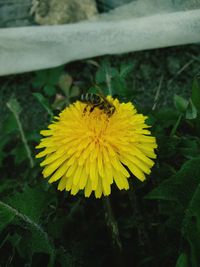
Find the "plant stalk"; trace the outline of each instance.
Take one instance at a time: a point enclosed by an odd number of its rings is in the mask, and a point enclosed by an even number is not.
[[[34,163],[33,159],[31,155],[31,151],[28,145],[27,140],[25,136],[25,135],[21,122],[19,118],[19,116],[13,109],[12,107],[8,102],[7,105],[10,110],[13,114],[16,120],[18,127],[21,137],[23,143],[28,157],[30,163],[30,167],[32,168],[34,167]]]
[[[122,260],[122,246],[119,234],[119,231],[116,219],[115,219],[111,203],[109,198],[104,196],[103,201],[105,213],[105,219],[107,227],[111,237],[113,247],[114,257],[113,257],[116,261],[115,266],[123,266],[124,262]]]
[[[170,136],[171,137],[173,137],[175,134],[177,130],[177,128],[178,128],[182,118],[183,114],[181,114],[183,113],[179,114],[179,116],[176,122],[171,131]]]

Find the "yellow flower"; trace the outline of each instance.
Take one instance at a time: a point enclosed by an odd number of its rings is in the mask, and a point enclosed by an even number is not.
[[[84,193],[86,197],[90,196],[93,190],[97,199],[103,195],[108,196],[111,192],[111,186],[114,181],[118,188],[127,190],[129,186],[127,179],[131,173],[141,181],[145,181],[145,174],[149,174],[154,163],[152,159],[156,158],[154,150],[157,146],[155,138],[151,136],[145,121],[146,117],[141,114],[138,114],[132,103],[119,103],[119,101],[108,96],[107,98],[115,107],[115,111],[113,115],[109,116],[102,110],[97,107],[91,112],[90,111],[84,112],[87,104],[78,101],[63,110],[58,117],[55,117],[55,121],[48,126],[48,130],[40,131],[44,137],[37,147],[45,149],[36,156],[37,158],[46,157],[41,164],[42,168],[44,165],[43,174],[44,178],[50,177],[49,184],[59,180],[58,189],[70,191],[73,196],[80,190],[84,189]]]

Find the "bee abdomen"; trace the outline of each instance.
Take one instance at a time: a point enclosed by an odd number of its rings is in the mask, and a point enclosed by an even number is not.
[[[101,102],[101,100],[100,96],[97,95],[92,93],[85,93],[87,94],[82,94],[80,99],[81,99],[82,102],[86,103],[97,104]]]
[[[84,109],[83,113],[85,113],[87,109],[88,106],[90,106],[90,114],[96,108],[103,111],[108,117],[112,116],[115,111],[115,109],[114,105],[109,102],[106,98],[100,96],[100,95],[92,93],[81,94],[80,101],[83,101],[81,102],[86,103],[86,107]]]

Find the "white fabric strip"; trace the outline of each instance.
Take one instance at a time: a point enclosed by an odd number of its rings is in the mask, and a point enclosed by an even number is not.
[[[120,20],[102,21],[102,20],[55,26],[35,26],[16,28],[0,29],[0,75],[19,73],[35,70],[54,67],[72,61],[107,54],[115,54],[141,50],[200,42],[200,9],[195,10],[174,12],[170,13],[135,18],[131,18]]]

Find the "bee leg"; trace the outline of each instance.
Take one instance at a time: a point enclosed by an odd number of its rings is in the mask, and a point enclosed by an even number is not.
[[[99,109],[102,110],[104,110],[104,106],[103,105],[99,105]]]
[[[96,106],[92,106],[90,109],[90,113],[93,112],[93,111],[95,107]]]
[[[94,111],[93,110],[96,108],[94,107],[98,107],[100,105],[98,104],[94,105],[90,108],[90,113]]]
[[[87,111],[89,106],[88,104],[87,104],[84,109],[83,112],[84,116]],[[89,112],[91,113],[94,109],[96,106],[97,105],[94,105],[90,107]]]
[[[86,105],[83,111],[84,116],[87,111],[88,105]]]

